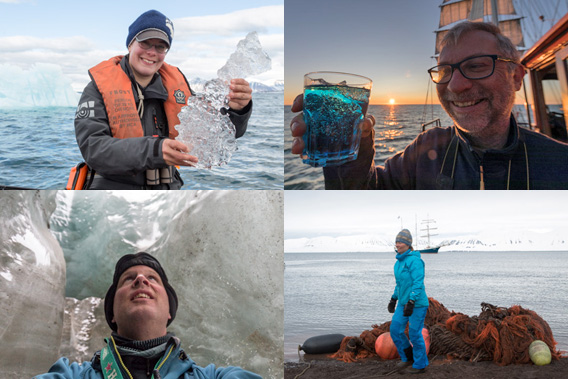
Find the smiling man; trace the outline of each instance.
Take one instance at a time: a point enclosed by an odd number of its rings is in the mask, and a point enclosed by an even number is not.
[[[174,35],[173,22],[157,10],[151,10],[139,16],[129,27],[126,44],[129,53],[125,56],[117,56],[101,63],[89,70],[92,81],[87,85],[81,97],[75,119],[75,131],[78,144],[85,161],[96,173],[89,189],[180,189],[183,182],[175,166],[192,166],[198,159],[188,154],[189,148],[181,142],[174,140],[178,133],[174,126],[179,124],[178,114],[193,93],[186,78],[178,68],[165,63],[166,56],[171,47]],[[232,79],[230,85],[228,114],[236,129],[236,138],[241,137],[245,133],[252,110],[251,89],[248,82],[243,79]]]
[[[61,358],[53,365],[48,373],[35,377],[40,379],[59,378],[103,378],[107,379],[122,378],[140,379],[179,378],[193,378],[260,379],[260,376],[237,367],[217,368],[212,364],[204,368],[197,366],[180,347],[180,340],[172,334],[167,332],[167,327],[174,319],[177,311],[178,303],[176,292],[169,283],[165,272],[159,262],[152,255],[142,252],[123,256],[117,263],[112,284],[106,293],[104,306],[106,321],[113,331],[110,338],[106,340],[107,346],[95,354],[90,362],[76,363],[69,364],[68,358]]]
[[[429,70],[429,74],[436,85],[438,96],[443,108],[454,121],[454,126],[446,128],[433,128],[421,134],[403,151],[388,159],[383,167],[375,167],[374,128],[374,119],[371,115],[364,122],[360,151],[357,160],[337,167],[327,167],[323,169],[326,189],[553,189],[568,189],[568,145],[558,142],[538,133],[519,127],[512,114],[516,91],[520,89],[525,72],[514,44],[500,32],[499,28],[489,23],[464,22],[453,27],[444,38],[438,64]],[[292,120],[291,128],[294,141],[291,153],[300,154],[304,146],[301,136],[306,132],[301,113]],[[296,112],[303,109],[302,99],[299,95],[291,109]]]

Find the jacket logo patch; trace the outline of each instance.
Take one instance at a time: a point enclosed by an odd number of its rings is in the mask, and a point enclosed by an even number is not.
[[[186,97],[185,93],[181,90],[177,89],[179,90],[174,91],[174,93],[173,95],[176,101],[176,103],[181,104],[186,104]]]
[[[78,119],[94,117],[95,115],[94,105],[94,101],[86,101],[88,102],[81,103],[78,107],[76,113],[76,119]]]

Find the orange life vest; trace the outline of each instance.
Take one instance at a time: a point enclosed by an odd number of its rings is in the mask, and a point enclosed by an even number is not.
[[[123,56],[116,56],[95,66],[89,70],[90,74],[103,98],[109,120],[112,136],[120,139],[144,136],[144,132],[136,106],[134,96],[132,92],[132,84],[130,79],[120,66],[120,62]],[[164,107],[169,127],[169,136],[172,140],[179,135],[174,126],[180,124],[178,115],[182,107],[186,105],[187,97],[192,95],[185,78],[178,68],[164,62],[159,71],[163,84],[167,91],[168,97],[164,103]]]

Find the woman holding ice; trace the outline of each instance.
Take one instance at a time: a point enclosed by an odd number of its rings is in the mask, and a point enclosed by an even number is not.
[[[174,31],[173,22],[163,14],[155,10],[150,10],[139,16],[129,27],[126,42],[128,54],[114,57],[97,65],[89,70],[91,81],[83,92],[75,118],[75,128],[77,141],[86,164],[97,173],[89,189],[118,189],[122,190],[139,189],[156,190],[181,189],[183,181],[175,166],[194,166],[199,159],[192,155],[188,146],[175,138],[179,135],[174,126],[180,123],[178,115],[193,93],[185,76],[179,69],[166,63],[165,59],[172,46]],[[243,135],[252,111],[252,91],[249,84],[243,79],[232,79],[230,86],[228,109],[229,116],[236,129],[236,137]]]

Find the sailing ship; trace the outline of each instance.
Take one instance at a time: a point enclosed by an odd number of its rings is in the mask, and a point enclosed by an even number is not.
[[[522,55],[521,63],[527,68],[529,80],[524,80],[523,89],[524,99],[518,99],[524,104],[525,112],[514,112],[518,124],[562,141],[568,141],[568,116],[564,111],[568,106],[568,2],[564,0],[444,0],[440,5],[440,23],[436,32],[435,59],[440,53],[439,45],[448,30],[458,23],[466,20],[492,22],[515,44]],[[433,124],[441,126],[438,119],[422,124],[422,130]],[[527,96],[527,87],[530,88],[531,97]]]
[[[531,48],[523,55],[521,62],[527,69],[532,91],[532,103],[535,121],[534,128],[544,134],[564,142],[568,142],[568,134],[566,126],[568,125],[568,116],[563,110],[568,108],[568,13],[558,22]],[[561,107],[557,107],[558,100],[549,94],[553,91],[561,94]]]
[[[436,221],[432,219],[426,219],[422,220],[421,224],[423,224],[424,229],[421,229],[421,232],[425,232],[425,234],[420,236],[422,238],[427,238],[427,246],[424,248],[417,248],[418,251],[423,254],[433,253],[437,253],[441,246],[440,245],[436,246],[431,246],[431,242],[430,237],[438,234],[433,233],[438,229],[436,227],[430,225],[435,225]]]

